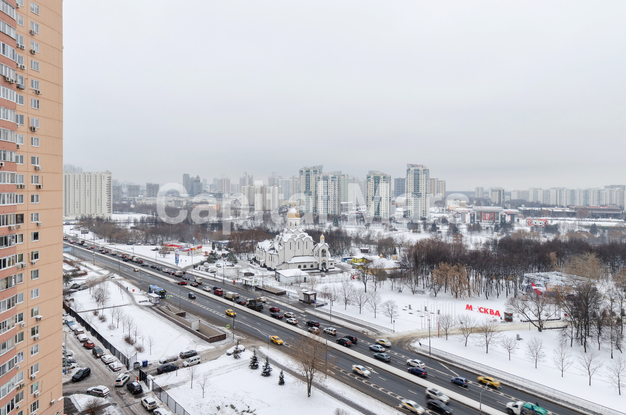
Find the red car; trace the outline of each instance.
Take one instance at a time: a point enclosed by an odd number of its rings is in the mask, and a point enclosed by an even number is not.
[[[179,281],[178,280],[177,285],[187,285],[187,282],[185,281]]]
[[[274,306],[273,306],[269,308],[269,311],[275,313],[279,312],[281,310],[278,307]]]
[[[90,340],[88,340],[83,343],[83,344],[85,348],[89,349],[93,349],[95,346],[95,344]]]

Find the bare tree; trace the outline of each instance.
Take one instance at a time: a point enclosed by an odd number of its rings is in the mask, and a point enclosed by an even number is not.
[[[141,331],[138,326],[135,325],[132,330],[133,332],[134,340],[135,344],[137,342],[137,338],[141,333]]]
[[[599,358],[599,352],[590,349],[587,353],[581,352],[578,361],[579,365],[588,376],[589,382],[590,387],[592,383],[592,378],[595,373],[602,367],[602,362]]]
[[[622,356],[618,356],[617,359],[612,360],[611,366],[607,367],[606,370],[607,380],[615,386],[618,390],[618,394],[621,395],[621,389],[624,384],[624,378],[626,374],[626,360]]]
[[[513,297],[508,300],[506,304],[508,310],[519,314],[537,328],[539,332],[542,332],[544,327],[545,321],[555,315],[557,309],[554,305],[554,301],[545,295],[540,295],[533,292],[526,295],[526,300],[524,300],[520,297]]]
[[[469,337],[476,331],[477,325],[476,319],[470,315],[462,315],[457,318],[457,325],[461,333],[465,340],[464,346],[466,347],[468,342]]]
[[[359,268],[357,270],[359,280],[363,283],[365,293],[366,291],[367,293],[367,286],[369,282],[374,281],[375,277],[373,273],[372,272],[370,263],[366,261],[366,262],[362,264],[363,265]]]
[[[307,390],[307,396],[310,397],[312,389],[313,382],[318,372],[324,368],[325,362],[325,348],[323,343],[318,341],[316,336],[306,335],[299,336],[299,337],[294,346],[294,356],[297,356],[297,367],[299,372],[305,379]]]
[[[438,325],[440,329],[444,331],[446,341],[447,339],[448,341],[448,334],[451,329],[455,327],[455,322],[453,317],[449,314],[443,314],[438,316]]]
[[[361,314],[363,306],[367,305],[367,301],[368,297],[367,294],[363,288],[359,288],[355,290],[354,290],[352,294],[351,302],[355,304],[359,309],[359,313]]]
[[[500,340],[499,344],[507,351],[509,360],[511,360],[511,354],[514,353],[518,346],[518,342],[516,338],[511,336],[505,336]]]
[[[320,294],[321,297],[326,300],[330,303],[330,307],[332,310],[332,307],[339,297],[339,295],[334,287],[332,288],[326,286],[325,285]]]
[[[121,309],[116,307],[116,308],[113,309],[112,314],[112,320],[114,319],[116,323],[116,328],[119,328],[120,319],[121,321],[124,315]]]
[[[125,316],[125,318],[123,322],[125,327],[128,332],[129,337],[131,335],[131,331],[136,325],[133,318],[130,316]]]
[[[488,355],[489,345],[492,341],[498,337],[499,333],[499,322],[494,319],[486,319],[476,327],[476,333],[480,335],[484,344],[486,348],[486,352]]]
[[[533,360],[535,368],[537,368],[538,362],[542,361],[545,357],[545,353],[543,350],[543,340],[536,338],[534,338],[526,343],[526,356]]]
[[[382,297],[379,292],[375,291],[367,293],[367,305],[370,310],[374,312],[374,318],[376,318],[377,312],[380,309],[382,301]]]
[[[340,408],[336,408],[333,414],[334,415],[350,415],[350,411],[349,413],[347,410]]]
[[[398,307],[397,303],[393,300],[388,300],[381,304],[382,310],[385,316],[389,317],[391,322],[393,323],[393,319],[399,315],[398,312]]]
[[[95,415],[99,415],[104,413],[104,406],[108,404],[104,403],[106,404],[101,404],[97,398],[91,398],[86,404],[83,409],[86,413],[92,414]]]
[[[564,341],[561,341],[556,349],[553,350],[553,361],[554,365],[561,373],[561,377],[564,377],[564,372],[572,366],[573,362],[573,358],[569,349],[566,345]]]
[[[202,392],[202,396],[204,400],[205,395],[205,391],[209,384],[209,373],[207,372],[205,372],[199,382]]]
[[[196,366],[194,365],[190,366],[188,366],[186,372],[186,376],[190,381],[190,389],[194,388],[193,387],[193,382],[195,377],[196,371]]]
[[[348,281],[344,280],[341,285],[339,292],[339,297],[340,295],[341,300],[344,304],[344,310],[347,309],[347,305],[351,303],[353,293],[354,289],[353,285]]]
[[[148,338],[148,342],[150,355],[151,355],[151,349],[152,347],[155,343],[156,342],[153,336],[149,336]]]

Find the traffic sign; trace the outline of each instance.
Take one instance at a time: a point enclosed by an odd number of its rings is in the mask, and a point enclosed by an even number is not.
[[[230,324],[227,324],[226,327],[226,329],[230,329]]]

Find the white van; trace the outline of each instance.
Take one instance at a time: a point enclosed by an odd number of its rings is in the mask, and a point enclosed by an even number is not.
[[[176,361],[179,357],[176,355],[171,355],[173,356],[168,356],[164,357],[161,359],[159,361],[160,364],[163,364]]]
[[[195,365],[200,363],[201,359],[200,360],[200,356],[194,356],[189,358],[183,362],[183,367],[187,367]]]

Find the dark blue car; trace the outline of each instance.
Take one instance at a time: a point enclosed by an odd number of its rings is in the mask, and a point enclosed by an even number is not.
[[[468,383],[466,378],[460,377],[455,377],[451,379],[451,382],[457,385],[468,388]]]
[[[418,367],[410,367],[409,369],[408,367],[408,372],[412,374],[422,378],[426,378],[427,377],[427,373],[425,370]]]

